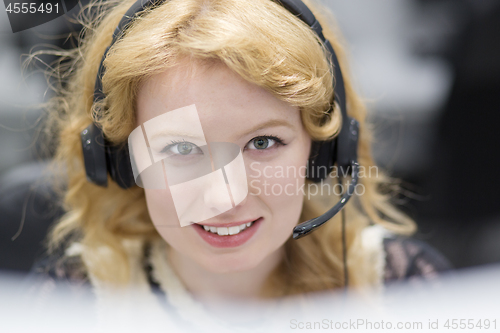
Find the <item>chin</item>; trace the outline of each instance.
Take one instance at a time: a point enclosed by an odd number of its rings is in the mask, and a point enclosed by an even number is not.
[[[204,257],[206,260],[199,261],[197,262],[207,270],[214,273],[221,274],[233,273],[246,271],[251,270],[259,266],[263,259],[261,255],[253,253],[230,253],[226,254],[208,254]]]

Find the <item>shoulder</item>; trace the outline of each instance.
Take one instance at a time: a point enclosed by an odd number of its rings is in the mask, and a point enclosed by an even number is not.
[[[388,282],[398,280],[406,280],[423,279],[427,280],[436,278],[440,274],[453,268],[448,260],[439,252],[431,246],[423,241],[403,236],[391,235],[383,238],[383,246],[385,254],[384,282]]]

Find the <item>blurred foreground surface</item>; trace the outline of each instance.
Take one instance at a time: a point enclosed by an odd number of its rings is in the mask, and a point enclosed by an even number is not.
[[[347,295],[340,293],[322,293],[307,298],[301,297],[269,302],[218,302],[214,309],[207,311],[198,303],[185,302],[174,310],[166,310],[159,304],[163,301],[139,291],[111,292],[107,295],[94,295],[91,290],[79,289],[76,293],[73,286],[57,286],[44,286],[44,290],[39,290],[36,284],[21,280],[16,276],[1,276],[0,281],[0,332],[194,332],[286,332],[299,330],[375,332],[386,330],[397,332],[437,332],[450,331],[473,332],[500,332],[500,289],[497,284],[500,277],[500,265],[492,265],[478,269],[464,270],[431,282],[412,281],[418,283],[395,284],[386,288],[383,294]],[[95,297],[100,301],[94,302]]]

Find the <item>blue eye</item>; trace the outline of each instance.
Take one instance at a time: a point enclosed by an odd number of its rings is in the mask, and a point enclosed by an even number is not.
[[[279,145],[284,145],[283,141],[277,137],[273,136],[259,136],[249,141],[245,148],[247,149],[262,150],[268,149],[274,146]]]
[[[190,142],[182,141],[178,142],[172,142],[172,143],[161,150],[161,153],[165,153],[169,155],[169,156],[176,155],[184,156],[189,155],[199,154],[203,154],[202,150],[196,145]]]

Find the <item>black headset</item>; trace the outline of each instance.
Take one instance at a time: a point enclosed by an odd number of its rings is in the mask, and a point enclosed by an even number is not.
[[[347,116],[345,87],[338,59],[329,41],[324,37],[321,26],[307,6],[301,0],[274,0],[311,27],[327,49],[329,58],[334,70],[333,83],[335,100],[339,107],[342,117],[342,125],[340,133],[333,140],[323,141],[314,141],[312,145],[308,165],[307,178],[314,182],[319,182],[327,178],[336,163],[341,174],[351,174],[351,182],[339,202],[324,214],[316,218],[299,224],[293,229],[293,238],[297,239],[308,234],[328,221],[343,208],[354,192],[358,180],[359,166],[357,162],[357,150],[359,131],[359,123],[354,119]],[[119,146],[110,144],[104,135],[100,127],[93,123],[81,132],[81,137],[86,174],[89,181],[101,186],[107,186],[108,173],[113,181],[126,190],[135,184],[127,146]],[[113,40],[104,53],[101,61],[96,79],[94,93],[94,103],[102,100],[106,97],[103,92],[102,79],[105,69],[103,64],[110,47],[122,36],[124,31],[137,16],[146,9],[160,5],[165,0],[139,0],[128,9],[113,33]],[[342,233],[344,248],[344,266],[345,264],[345,217],[342,213]],[[328,113],[333,112],[333,104]],[[318,172],[313,172],[315,167]]]

